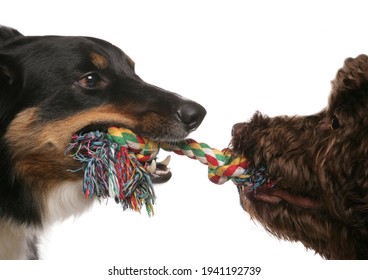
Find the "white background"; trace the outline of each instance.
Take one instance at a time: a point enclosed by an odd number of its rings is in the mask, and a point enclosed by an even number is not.
[[[248,120],[257,109],[272,116],[282,114],[314,114],[326,105],[332,79],[346,57],[368,52],[368,19],[365,1],[172,1],[34,1],[11,0],[0,4],[0,24],[16,28],[25,35],[84,35],[102,38],[123,49],[136,63],[136,72],[146,81],[199,102],[207,109],[207,116],[198,130],[189,136],[219,149],[229,145],[231,128],[234,123]],[[65,261],[85,267],[86,272],[95,269],[101,280],[106,274],[108,265],[144,267],[158,265],[199,269],[204,265],[218,265],[245,266],[266,264],[264,270],[269,266],[281,273],[289,270],[291,261],[299,265],[298,276],[324,273],[314,269],[321,267],[320,258],[300,244],[280,241],[266,233],[261,226],[250,220],[249,215],[240,208],[236,187],[230,182],[218,187],[207,180],[207,168],[196,161],[173,155],[171,165],[173,176],[169,182],[155,187],[157,198],[154,218],[148,218],[145,212],[140,213],[124,212],[112,200],[105,204],[97,205],[89,212],[78,218],[54,226],[43,239],[42,258],[59,263]],[[104,263],[105,267],[96,267],[95,263]],[[272,268],[263,275],[272,275]]]

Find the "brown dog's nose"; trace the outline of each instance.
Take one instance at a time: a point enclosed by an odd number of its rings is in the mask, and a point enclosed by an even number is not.
[[[233,125],[231,134],[232,136],[236,136],[237,134],[241,133],[242,130],[247,126],[245,122],[241,123],[237,123]]]
[[[197,103],[193,102],[187,102],[180,107],[177,112],[178,117],[186,126],[189,131],[191,131],[195,129],[200,125],[204,118],[206,114],[206,112],[205,108]]]

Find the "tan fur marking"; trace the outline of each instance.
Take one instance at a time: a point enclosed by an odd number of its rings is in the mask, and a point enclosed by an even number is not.
[[[107,68],[109,64],[108,60],[103,56],[97,53],[91,53],[91,60],[92,62],[98,69],[103,70]]]
[[[64,153],[70,140],[72,135],[77,131],[90,124],[96,122],[104,122],[120,124],[124,124],[129,127],[133,127],[135,123],[133,119],[118,112],[116,107],[112,105],[105,105],[91,109],[86,110],[64,119],[45,123],[39,120],[37,108],[30,108],[18,114],[10,125],[6,133],[5,138],[12,152],[16,172],[20,178],[30,185],[35,187],[39,186],[42,193],[48,193],[50,187],[59,185],[61,181],[70,180],[74,181],[83,177],[81,172],[76,173],[67,171],[69,169],[76,169],[80,168],[80,164]]]

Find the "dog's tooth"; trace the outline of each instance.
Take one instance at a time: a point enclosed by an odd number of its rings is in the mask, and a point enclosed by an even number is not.
[[[156,172],[157,166],[156,161],[154,160],[152,160],[151,164],[147,166],[147,171],[148,169],[149,173],[154,174]]]
[[[161,164],[166,166],[166,168],[169,164],[171,159],[171,155],[168,155],[163,161],[159,162]]]

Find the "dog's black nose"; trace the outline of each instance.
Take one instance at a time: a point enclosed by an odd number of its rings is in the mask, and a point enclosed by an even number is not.
[[[197,103],[190,101],[191,102],[187,102],[180,107],[177,112],[178,117],[186,126],[189,131],[191,131],[195,129],[200,125],[204,118],[206,114],[206,112],[205,108]]]

